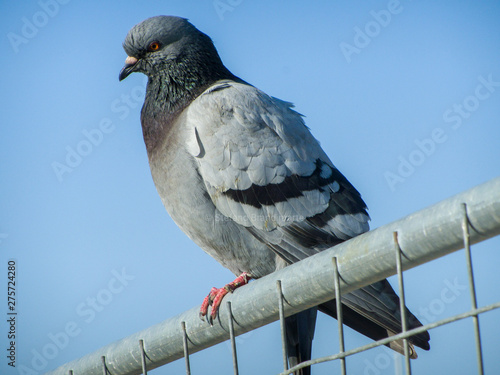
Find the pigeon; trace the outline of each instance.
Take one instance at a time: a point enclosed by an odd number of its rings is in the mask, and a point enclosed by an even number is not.
[[[302,115],[295,111],[292,104],[268,95],[230,72],[224,65],[210,37],[200,31],[186,19],[173,16],[156,16],[145,20],[133,27],[126,36],[123,47],[128,56],[119,75],[120,82],[135,71],[147,75],[148,80],[144,104],[141,113],[142,130],[153,180],[163,204],[174,221],[198,246],[238,277],[222,288],[213,288],[201,305],[200,314],[212,322],[225,295],[255,279],[262,277],[363,233],[369,230],[367,207],[360,194],[332,162],[306,126]],[[375,341],[401,332],[401,320],[398,296],[386,279],[342,296],[343,321],[348,326]],[[336,318],[336,305],[332,295],[331,301],[286,318],[288,360],[291,366],[310,359],[317,310]],[[427,331],[409,338],[411,358],[417,358],[415,346],[428,350],[430,337]],[[407,308],[409,329],[423,325]],[[387,344],[391,348],[403,354],[402,340]],[[310,374],[309,366],[300,373]]]

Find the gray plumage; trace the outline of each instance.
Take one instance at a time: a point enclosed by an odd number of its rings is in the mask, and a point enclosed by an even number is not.
[[[120,81],[134,71],[148,75],[146,96],[141,115],[142,128],[153,179],[165,207],[178,226],[205,251],[236,275],[246,272],[256,279],[369,230],[366,206],[358,192],[337,169],[305,126],[302,116],[293,110],[290,103],[271,97],[235,76],[224,66],[210,38],[198,30],[186,20],[178,17],[160,16],[145,20],[130,30],[123,45],[129,57],[120,74]],[[346,310],[345,324],[374,339],[400,332],[399,299],[386,280],[341,297]],[[287,320],[290,363],[294,364],[309,358],[316,314],[314,309]],[[411,343],[429,350],[429,336],[426,332],[410,339]],[[335,303],[326,303],[318,308],[335,318]],[[421,326],[420,322],[410,313],[410,327]],[[401,342],[390,346],[401,352]]]

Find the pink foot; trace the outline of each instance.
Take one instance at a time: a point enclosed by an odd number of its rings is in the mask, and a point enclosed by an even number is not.
[[[224,296],[230,292],[232,293],[235,289],[242,286],[247,284],[251,277],[248,273],[244,272],[239,276],[232,282],[228,284],[221,288],[217,288],[213,287],[207,297],[205,297],[202,303],[200,310],[200,318],[204,321],[204,317],[208,314],[208,310],[209,306],[213,306],[212,307],[210,315],[208,319],[210,324],[211,324],[216,317],[221,303]]]

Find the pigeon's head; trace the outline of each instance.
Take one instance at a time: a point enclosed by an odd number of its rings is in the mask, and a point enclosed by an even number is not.
[[[140,72],[152,77],[162,73],[171,77],[180,74],[211,75],[211,71],[226,70],[223,65],[210,38],[196,28],[184,18],[169,16],[156,16],[145,20],[132,28],[128,33],[123,44],[124,49],[128,56],[118,78],[122,80],[133,72]]]

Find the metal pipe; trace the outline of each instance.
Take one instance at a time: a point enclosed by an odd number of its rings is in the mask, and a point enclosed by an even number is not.
[[[142,372],[143,375],[147,375],[147,371],[146,356],[144,346],[144,341],[141,339],[139,342],[141,354],[141,358]]]
[[[476,243],[500,234],[500,177],[389,224],[385,225],[255,281],[224,297],[232,303],[236,336],[277,320],[279,315],[279,308],[276,302],[276,281],[281,279],[284,297],[286,295],[285,315],[289,316],[332,299],[335,292],[331,257],[337,257],[341,282],[340,288],[344,294],[395,274],[394,244],[390,239],[393,232],[397,230],[400,247],[404,249],[406,258],[402,262],[403,269],[408,269],[463,248],[462,220],[462,203],[467,205],[470,228],[470,244]],[[140,338],[148,343],[148,357],[152,360],[150,370],[183,357],[183,334],[178,328],[182,321],[186,321],[191,354],[229,339],[227,323],[222,320],[210,327],[199,319],[199,306],[95,351],[81,358],[66,364],[46,374],[55,375],[67,374],[71,368],[76,374],[97,375],[102,373],[101,357],[105,356],[108,370],[114,375],[139,375],[141,371],[141,357],[137,342]],[[220,310],[221,316],[227,316],[227,309],[224,303]]]
[[[343,312],[341,300],[340,281],[337,258],[333,256],[332,261],[333,261],[334,279],[335,294],[336,304],[337,317],[339,336],[339,352],[342,353],[345,351],[345,345],[343,325]],[[346,362],[344,357],[340,359],[341,375],[346,375]]]
[[[282,350],[283,360],[283,364],[284,370],[288,370],[288,357],[287,353],[286,334],[286,328],[284,310],[283,296],[282,291],[281,280],[277,280],[276,285],[277,285],[278,297],[279,311],[279,315],[281,335]]]
[[[396,258],[396,264],[398,279],[399,291],[400,305],[400,309],[402,328],[402,333],[408,332],[408,326],[406,308],[404,282],[403,278],[402,261],[402,254],[401,248],[398,241],[398,233],[396,230],[393,234],[393,238],[395,246]],[[409,347],[408,338],[403,338],[404,352],[405,361],[406,369],[406,375],[411,375],[411,367],[409,351]]]
[[[472,259],[470,245],[470,235],[468,218],[467,213],[467,205],[462,203],[463,213],[463,223],[462,227],[463,231],[463,237],[466,260],[468,278],[472,309],[477,309],[477,301],[475,287],[475,283],[473,274]],[[484,371],[482,351],[481,342],[479,322],[479,318],[476,314],[472,318],[475,334],[476,348],[476,352],[478,364],[478,374],[483,375]]]
[[[108,371],[107,369],[105,356],[103,356],[101,357],[102,369],[103,375],[107,375]]]
[[[187,334],[185,321],[181,321],[181,325],[183,340],[183,354],[185,359],[186,375],[191,375],[190,366],[189,351]]]
[[[229,301],[227,302],[228,316],[228,322],[230,334],[230,338],[232,351],[233,367],[233,371],[234,375],[239,375],[239,372],[237,356],[236,342],[234,332],[234,324],[232,312],[231,302]]]

